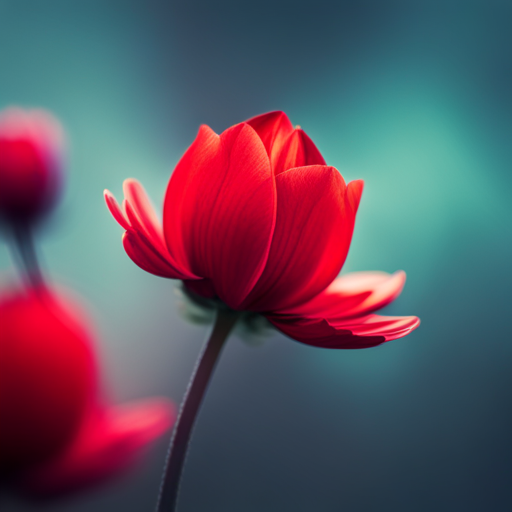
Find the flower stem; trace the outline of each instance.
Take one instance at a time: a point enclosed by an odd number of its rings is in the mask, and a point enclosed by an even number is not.
[[[238,319],[237,313],[233,311],[218,309],[216,319],[211,334],[205,344],[196,364],[183,401],[171,441],[157,508],[157,512],[175,512],[177,504],[181,474],[187,451],[188,446],[195,420],[220,354],[230,332]]]
[[[44,279],[39,264],[32,234],[30,227],[23,225],[18,225],[13,228],[13,252],[21,272],[24,276],[28,284],[32,286],[35,290],[40,290],[44,289]]]

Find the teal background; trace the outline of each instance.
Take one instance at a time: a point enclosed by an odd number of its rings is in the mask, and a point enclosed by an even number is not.
[[[0,0],[0,109],[12,104],[50,108],[62,121],[69,137],[69,179],[63,204],[40,239],[43,263],[52,280],[81,294],[95,316],[105,387],[114,402],[158,394],[180,401],[207,329],[190,325],[180,317],[173,283],[142,272],[126,257],[121,244],[121,230],[108,214],[101,195],[105,187],[120,197],[123,178],[138,177],[159,205],[170,173],[202,122],[219,132],[238,121],[272,109],[282,109],[311,136],[327,160],[349,180],[363,178],[366,183],[350,253],[343,271],[404,269],[409,277],[403,294],[385,312],[420,315],[423,325],[407,338],[365,351],[330,351],[304,346],[276,333],[256,348],[233,336],[222,358],[197,425],[183,480],[180,512],[385,511],[507,511],[511,509],[512,343],[510,335],[511,277],[512,4],[507,1],[270,2],[219,2]],[[99,489],[44,506],[46,511],[142,511],[154,507],[167,439],[152,447],[145,467]],[[5,243],[0,246],[0,279],[5,287],[15,276]],[[10,497],[1,511],[18,512],[40,508]]]

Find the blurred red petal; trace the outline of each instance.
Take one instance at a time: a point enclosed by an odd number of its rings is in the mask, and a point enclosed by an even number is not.
[[[404,271],[399,271],[391,275],[384,272],[356,272],[337,278],[322,292],[308,302],[287,310],[280,310],[279,313],[306,317],[344,319],[368,314],[381,308],[393,301],[401,292],[405,283],[406,276]]]
[[[253,127],[262,141],[269,156],[270,161],[273,169],[276,164],[284,144],[286,140],[293,130],[293,126],[285,113],[281,111],[274,111],[254,117],[245,122]]]
[[[14,291],[0,297],[0,472],[10,474],[47,460],[63,449],[75,434],[80,425],[91,396],[96,390],[96,372],[88,323],[79,308],[70,301],[55,296],[48,290],[28,291]]]
[[[358,182],[351,182],[347,188],[341,175],[335,168],[326,166],[309,166],[289,170],[276,176],[278,203],[276,225],[268,260],[262,275],[243,304],[242,308],[258,311],[269,311],[291,307],[311,299],[328,286],[341,270],[349,248],[354,225],[355,215],[354,202],[351,198],[361,192]]]
[[[284,144],[277,162],[274,168],[274,172],[276,175],[293,168],[315,165],[327,165],[321,154],[307,134],[300,128],[294,130],[289,136]]]
[[[236,308],[249,292],[260,275],[266,262],[275,224],[276,194],[274,181],[265,149],[256,132],[248,124],[241,124],[228,129],[219,136],[206,126],[202,126],[196,139],[179,162],[171,178],[166,194],[164,210],[164,233],[169,250],[180,261],[188,261],[191,269],[197,275],[211,280],[219,297],[231,307]]]
[[[174,424],[176,412],[173,404],[165,399],[151,399],[96,411],[92,413],[71,445],[58,459],[46,464],[30,474],[25,481],[25,486],[30,492],[40,495],[68,492],[111,477],[127,469],[136,462],[146,446],[165,432]]]
[[[268,320],[278,329],[293,339],[300,342],[320,348],[345,349],[356,349],[373,347],[388,341],[403,337],[419,326],[420,320],[415,316],[401,317],[383,316],[371,314],[363,317],[345,320],[285,316],[269,315]]]

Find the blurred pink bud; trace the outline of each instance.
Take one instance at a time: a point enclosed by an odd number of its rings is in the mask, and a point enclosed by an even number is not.
[[[164,398],[155,398],[121,406],[108,406],[98,391],[98,373],[92,338],[85,315],[70,300],[45,292],[29,290],[11,292],[0,297],[0,483],[8,481],[28,492],[49,495],[73,490],[110,477],[132,465],[148,444],[169,429],[175,421],[175,409],[173,404]]]
[[[9,222],[21,223],[32,222],[49,212],[55,205],[62,189],[63,173],[63,158],[64,140],[62,127],[51,114],[42,110],[25,110],[12,107],[0,112],[0,216]]]

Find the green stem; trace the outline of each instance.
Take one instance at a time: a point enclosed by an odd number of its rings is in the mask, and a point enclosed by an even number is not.
[[[199,357],[182,403],[171,441],[157,508],[157,512],[175,512],[177,504],[181,475],[185,460],[188,446],[195,421],[210,380],[223,347],[238,318],[237,312],[219,309],[212,332]]]

